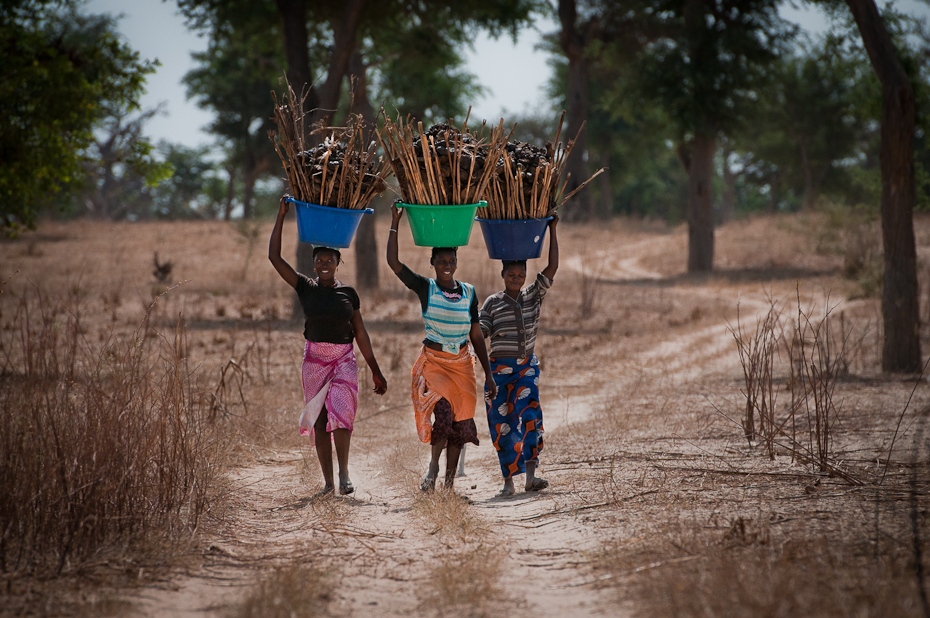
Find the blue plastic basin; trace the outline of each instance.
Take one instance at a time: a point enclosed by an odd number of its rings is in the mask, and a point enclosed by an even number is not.
[[[537,219],[497,220],[477,218],[483,234],[488,252],[489,258],[497,260],[523,260],[539,258],[542,250],[543,242],[550,217]]]
[[[296,207],[298,234],[299,241],[322,247],[343,248],[349,247],[363,215],[374,213],[372,208],[360,209],[349,209],[318,205],[299,201],[293,198],[287,198],[287,201],[294,203]]]

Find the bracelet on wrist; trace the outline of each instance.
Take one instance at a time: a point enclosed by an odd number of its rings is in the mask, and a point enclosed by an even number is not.
[[[389,228],[389,233],[391,232],[395,232],[395,234],[398,230],[393,228]]]

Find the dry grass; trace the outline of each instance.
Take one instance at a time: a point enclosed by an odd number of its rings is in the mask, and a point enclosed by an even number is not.
[[[429,581],[421,588],[419,609],[421,615],[438,616],[456,615],[471,618],[483,618],[500,615],[512,602],[507,597],[505,588],[501,584],[504,574],[501,556],[495,547],[484,545],[476,545],[445,553],[430,570]],[[515,585],[524,585],[524,582],[511,582]]]
[[[334,596],[332,590],[338,581],[338,574],[317,564],[306,564],[302,562],[296,562],[276,568],[262,578],[252,591],[228,614],[232,618],[311,618],[337,615],[330,608]]]
[[[434,492],[423,492],[418,489],[414,497],[413,511],[424,523],[429,534],[440,536],[448,542],[453,540],[463,543],[474,542],[489,533],[489,527],[472,508],[467,498],[448,489],[440,488],[442,483],[440,479]]]
[[[180,324],[173,332],[161,333],[151,328],[149,311],[130,337],[113,334],[98,341],[88,336],[88,311],[80,286],[74,284],[64,297],[55,297],[40,288],[20,296],[4,326],[4,336],[0,342],[0,408],[0,487],[0,568],[5,571],[60,575],[136,545],[151,551],[152,543],[176,540],[195,531],[219,498],[218,464],[223,451],[222,433],[187,358],[187,333]]]
[[[878,302],[868,298],[847,303],[833,316],[832,343],[848,340],[844,369],[837,369],[832,400],[843,410],[832,425],[831,457],[868,484],[860,488],[792,460],[789,449],[748,446],[738,419],[745,410],[741,364],[725,325],[736,321],[737,298],[793,302],[798,285],[803,298],[847,298],[860,294],[858,284],[842,278],[843,255],[813,252],[817,214],[739,221],[718,230],[717,273],[700,279],[684,274],[684,231],[621,220],[562,229],[563,265],[544,307],[538,350],[543,365],[542,398],[549,429],[541,472],[553,485],[540,523],[556,518],[590,529],[608,549],[592,558],[594,570],[569,564],[593,598],[595,585],[610,587],[639,615],[911,615],[919,612],[915,549],[926,550],[928,475],[922,429],[930,394],[925,384],[879,373]],[[299,325],[286,321],[293,292],[272,276],[260,250],[251,255],[234,226],[211,222],[126,224],[76,223],[43,225],[41,233],[0,245],[0,338],[6,351],[23,341],[22,324],[55,344],[56,358],[35,371],[17,360],[8,361],[0,378],[0,397],[11,401],[39,388],[19,389],[29,374],[47,399],[75,409],[81,397],[106,403],[112,384],[143,386],[150,403],[166,392],[192,402],[189,411],[208,416],[200,440],[215,422],[233,447],[233,465],[212,472],[251,471],[241,481],[257,491],[267,480],[252,468],[270,454],[302,452],[295,486],[286,498],[264,497],[266,507],[301,504],[320,477],[314,453],[294,429],[302,400],[298,375],[302,344]],[[400,578],[422,614],[455,598],[457,613],[491,614],[508,602],[489,603],[508,560],[489,550],[487,536],[500,530],[488,511],[443,494],[421,495],[417,488],[426,466],[427,448],[416,441],[409,399],[409,373],[423,328],[415,299],[382,264],[382,290],[362,297],[362,310],[390,390],[383,398],[372,395],[364,367],[352,459],[371,455],[372,478],[357,478],[403,504],[384,508],[398,521],[409,512],[419,525],[390,524],[374,537],[353,537],[377,550],[391,533],[404,529],[402,545],[411,551],[385,569],[386,553],[351,544],[345,520],[381,511],[377,499],[364,505],[341,499],[283,511],[296,536],[310,526],[339,558],[360,556],[366,572]],[[3,584],[19,613],[127,613],[97,587],[99,582],[136,581],[139,570],[124,576],[122,565],[162,558],[164,553],[142,554],[104,564],[106,552],[89,555],[82,568],[53,587],[33,578],[5,575]],[[149,316],[140,364],[135,365],[140,382],[107,382],[128,366],[134,335],[155,295],[165,290],[150,277],[154,250],[185,283],[161,298]],[[476,284],[481,297],[500,289],[499,263],[489,262],[479,239],[460,250],[459,278]],[[597,275],[595,315],[578,321],[584,269]],[[407,230],[400,230],[404,261],[418,272],[428,273],[428,248],[413,248]],[[199,530],[214,516],[249,517],[251,501],[232,513],[210,499]],[[159,516],[189,538],[191,512],[185,508]],[[779,405],[789,399],[786,362],[772,369]],[[261,511],[249,538],[260,554],[267,512]],[[921,253],[928,254],[929,222],[917,217]],[[43,301],[18,314],[21,298],[36,298],[33,282],[39,282]],[[609,248],[579,264],[571,259],[593,246]],[[60,564],[58,550],[49,550],[43,563],[50,573]],[[53,442],[49,433],[30,430],[29,443]],[[355,281],[353,258],[338,276]],[[294,235],[286,233],[284,253],[294,255]],[[18,422],[37,421],[16,404]],[[93,461],[91,450],[68,455]],[[114,495],[108,479],[97,488]],[[243,532],[229,521],[231,539]],[[167,491],[164,505],[180,502]],[[259,239],[271,232],[265,221]]]
[[[618,545],[605,550],[596,560],[596,571],[606,571],[609,581],[618,578],[624,587],[623,600],[628,600],[631,591],[640,605],[650,608],[648,615],[695,617],[700,616],[918,616],[923,615],[908,556],[892,551],[877,552],[870,546],[859,547],[853,556],[826,537],[818,536],[780,541],[773,539],[765,523],[739,518],[712,537],[700,531],[692,531],[686,544],[669,554],[637,556],[638,562],[631,559],[628,549]]]

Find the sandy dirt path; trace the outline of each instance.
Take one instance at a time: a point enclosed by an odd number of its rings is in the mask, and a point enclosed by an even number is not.
[[[339,614],[368,615],[375,609],[379,615],[422,615],[422,587],[430,585],[430,567],[459,545],[455,539],[447,538],[414,513],[414,490],[385,477],[390,451],[354,447],[352,454],[352,475],[358,491],[352,496],[313,501],[301,471],[308,451],[269,452],[260,462],[232,471],[237,505],[224,534],[210,542],[201,558],[185,575],[144,590],[135,601],[143,615],[201,616],[222,614],[245,594],[263,571],[291,560],[314,561],[322,552],[342,565],[342,579],[333,603]],[[514,605],[536,615],[595,615],[607,613],[610,602],[585,583],[583,566],[599,543],[592,530],[570,512],[578,498],[557,486],[543,493],[520,493],[509,499],[496,498],[501,476],[493,453],[485,443],[467,450],[466,476],[458,478],[456,492],[469,498],[486,543],[506,574],[508,592],[516,595]],[[552,441],[569,428],[559,406],[581,419],[580,406],[563,401],[555,404],[546,432]]]
[[[421,445],[405,481],[387,472],[396,466],[397,453],[383,446],[408,435],[412,427],[404,424],[378,439],[360,437],[353,442],[351,469],[357,492],[352,496],[313,501],[307,480],[319,475],[312,449],[268,451],[254,463],[231,471],[235,502],[226,528],[195,558],[185,574],[144,590],[133,600],[142,615],[202,616],[226,613],[252,588],[259,577],[290,561],[338,563],[340,584],[332,590],[331,610],[340,615],[422,615],[430,609],[424,605],[424,590],[432,585],[431,571],[462,544],[418,515],[416,480],[425,468],[427,449]],[[600,546],[594,527],[585,523],[585,511],[598,497],[577,494],[555,474],[551,489],[538,493],[519,493],[509,500],[495,497],[501,483],[496,457],[487,442],[467,450],[467,475],[457,481],[456,492],[468,498],[477,527],[478,542],[499,565],[510,606],[541,616],[629,615],[630,608],[618,607],[614,596],[598,586],[587,565]],[[594,402],[622,391],[633,378],[626,369],[669,373],[681,380],[693,380],[708,372],[732,369],[733,359],[724,357],[734,344],[726,323],[652,339],[652,344],[606,369],[618,379],[585,396],[558,396],[556,387],[542,390],[548,441],[556,441],[593,415]],[[610,276],[616,281],[654,281],[660,277],[629,258],[613,263]],[[743,298],[745,324],[751,328],[768,307],[763,298]],[[363,423],[355,429],[358,437],[367,433]],[[568,270],[582,265],[568,261]],[[547,475],[545,459],[540,472]]]

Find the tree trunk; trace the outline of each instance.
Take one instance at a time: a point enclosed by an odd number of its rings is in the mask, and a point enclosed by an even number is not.
[[[356,285],[358,289],[367,290],[376,290],[379,286],[379,254],[376,236],[376,215],[367,215],[362,217],[355,237]],[[375,112],[368,96],[367,73],[367,68],[360,52],[356,51],[352,56],[351,71],[355,77],[354,88],[354,111],[364,118],[368,126],[373,127],[375,122]]]
[[[613,212],[613,195],[609,171],[610,161],[609,151],[605,149],[599,155],[600,166],[606,171],[598,178],[599,194],[599,216],[605,219],[609,218]]]
[[[313,86],[314,82],[310,66],[308,49],[309,41],[307,26],[307,8],[305,0],[276,0],[279,15],[281,19],[286,65],[286,74],[289,84],[299,98],[305,95],[303,112],[308,113],[319,106],[317,93]]]
[[[559,43],[568,61],[567,122],[565,133],[566,142],[577,137],[573,150],[565,165],[566,172],[570,175],[566,189],[567,195],[589,177],[586,159],[586,140],[584,131],[578,132],[587,119],[590,110],[589,69],[585,54],[586,36],[594,27],[589,21],[585,35],[579,32],[577,21],[577,8],[575,0],[558,0],[558,12],[561,28],[559,34]],[[583,190],[572,198],[573,203],[564,215],[567,220],[588,220],[592,213],[592,202],[587,193]]]
[[[799,152],[802,169],[803,181],[802,209],[808,211],[813,210],[816,198],[816,192],[814,187],[813,172],[810,160],[808,147],[805,141],[799,140]]]
[[[233,164],[227,164],[226,169],[228,175],[227,194],[223,212],[223,220],[227,222],[231,220],[235,196],[235,184],[237,176],[237,166]]]
[[[327,125],[331,123],[338,106],[342,84],[349,69],[350,63],[357,46],[356,41],[365,3],[365,0],[345,0],[342,14],[339,20],[331,24],[334,38],[333,51],[327,71],[327,77],[319,91],[319,104],[312,117],[314,122],[325,119]]]
[[[716,132],[714,125],[707,117],[697,119],[690,128],[693,135],[688,156],[688,182],[687,215],[689,234],[688,261],[688,273],[708,272],[713,269],[714,245],[714,228],[712,194]],[[689,58],[692,66],[700,66],[712,59],[715,53],[706,36],[707,24],[705,14],[708,9],[706,0],[686,0],[684,7],[684,26]],[[696,84],[692,94],[695,99],[692,103],[698,108],[704,104],[700,93],[708,84]],[[698,79],[699,75],[696,71],[692,79]]]
[[[916,194],[913,146],[916,116],[914,91],[909,78],[900,62],[892,41],[873,0],[847,0],[873,67],[882,85],[883,94],[880,156],[882,179],[882,196],[881,213],[884,259],[882,309],[884,336],[881,367],[888,372],[915,373],[922,369],[919,335],[919,308],[916,269],[916,253],[913,223],[913,210]]]
[[[708,272],[713,269],[714,245],[714,229],[712,191],[714,168],[715,138],[710,132],[698,131],[695,135],[691,145],[687,168],[688,176],[687,218],[689,235],[688,258],[688,273]]]
[[[721,223],[734,219],[737,201],[737,194],[736,185],[738,176],[732,170],[729,164],[729,158],[732,153],[731,149],[728,145],[723,148],[723,161],[722,169],[723,173],[723,186],[721,200]]]

